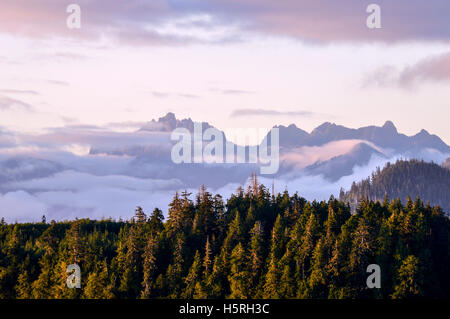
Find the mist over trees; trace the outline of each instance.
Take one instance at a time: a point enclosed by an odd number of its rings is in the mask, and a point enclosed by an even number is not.
[[[356,207],[361,198],[366,198],[376,201],[383,201],[386,195],[390,198],[399,198],[403,201],[406,201],[408,197],[415,198],[418,196],[436,206],[440,206],[448,215],[450,212],[450,167],[447,167],[450,159],[441,165],[426,162],[412,159],[414,160],[399,160],[393,164],[389,163],[382,169],[378,168],[370,177],[359,182],[354,182],[348,192],[341,190],[339,199],[350,204],[352,208]]]
[[[417,297],[450,298],[450,275],[447,270],[450,259],[450,221],[439,207],[425,206],[420,199],[408,200],[403,204],[398,200],[376,202],[362,199],[353,215],[349,205],[332,197],[327,201],[309,202],[297,194],[290,195],[287,191],[274,195],[253,177],[251,185],[246,189],[241,188],[225,201],[219,194],[213,195],[203,186],[193,200],[193,194],[185,192],[175,194],[169,207],[166,222],[160,209],[156,209],[148,215],[138,206],[133,220],[123,221],[85,219],[63,222],[48,222],[43,218],[42,223],[12,224],[0,223],[0,298],[408,298]],[[67,266],[74,263],[81,267],[81,289],[66,288]],[[366,285],[368,264],[378,264],[381,268],[381,289],[368,289]]]

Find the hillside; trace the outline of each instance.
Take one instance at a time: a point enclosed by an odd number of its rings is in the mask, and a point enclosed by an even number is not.
[[[341,190],[340,199],[351,204],[353,209],[361,197],[369,197],[369,199],[383,201],[386,194],[389,199],[399,198],[403,201],[410,197],[414,199],[418,196],[427,200],[433,205],[440,206],[448,214],[450,211],[450,170],[444,166],[439,166],[438,164],[415,160],[399,160],[395,164],[387,163],[382,170],[378,169],[372,176],[358,183],[354,183],[349,191],[345,192]]]
[[[307,201],[296,193],[291,196],[287,190],[274,196],[254,178],[248,190],[239,189],[227,199],[201,188],[194,201],[187,192],[175,195],[169,206],[167,221],[160,210],[156,208],[149,216],[138,206],[134,218],[128,221],[78,219],[71,221],[48,223],[44,216],[40,223],[8,224],[0,219],[0,299],[28,298],[37,299],[70,298],[132,299],[136,298],[255,299],[328,299],[450,298],[449,250],[450,220],[436,207],[425,207],[420,200],[404,207],[399,201],[386,205],[368,201],[363,201],[354,215],[347,204],[332,197],[327,201]],[[67,289],[67,265],[76,263],[81,269],[80,289]],[[380,286],[376,289],[368,289],[366,268],[373,263],[379,265],[382,273]]]

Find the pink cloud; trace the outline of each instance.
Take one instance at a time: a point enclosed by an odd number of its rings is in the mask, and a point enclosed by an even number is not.
[[[423,82],[435,82],[450,81],[450,52],[447,53],[426,58],[419,61],[415,64],[408,66],[402,69],[398,69],[392,66],[383,66],[370,73],[363,81],[363,87],[375,86],[382,87],[399,87],[409,89]]]
[[[298,169],[300,169],[312,164],[329,160],[334,157],[342,155],[347,153],[358,144],[363,143],[367,144],[380,152],[384,151],[372,143],[362,140],[341,140],[337,141],[331,142],[321,146],[306,146],[295,149],[281,156],[281,161]]]
[[[419,40],[435,40],[448,41],[450,37],[450,20],[447,15],[450,10],[450,2],[446,0],[435,0],[431,3],[420,0],[376,1],[382,7],[382,29],[373,30],[366,28],[366,8],[369,3],[358,0],[318,0],[314,1],[298,0],[275,1],[271,0],[232,0],[148,1],[134,0],[122,1],[100,0],[77,0],[82,9],[82,28],[76,31],[66,28],[66,3],[56,0],[48,0],[44,2],[36,0],[3,0],[0,5],[0,30],[12,34],[21,34],[34,37],[58,36],[88,39],[97,38],[102,35],[109,35],[122,42],[135,45],[148,44],[166,45],[198,41],[195,37],[173,34],[161,33],[154,29],[148,29],[149,25],[160,26],[180,18],[201,14],[208,15],[212,21],[199,23],[194,21],[186,23],[178,22],[179,30],[194,27],[207,31],[218,26],[238,25],[240,31],[222,39],[207,40],[214,42],[238,40],[238,33],[258,34],[296,38],[307,41],[318,42],[351,41],[364,42],[381,41],[385,42]]]
[[[404,86],[408,87],[419,81],[450,81],[450,52],[437,56],[432,57],[425,59],[410,67],[405,68],[401,73],[399,77],[399,83]]]

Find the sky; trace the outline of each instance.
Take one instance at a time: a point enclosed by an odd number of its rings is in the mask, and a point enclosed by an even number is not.
[[[325,121],[352,127],[383,124],[387,120],[392,120],[400,132],[413,136],[423,128],[450,143],[448,121],[450,114],[450,2],[446,0],[420,1],[416,0],[372,1],[381,7],[381,29],[369,29],[366,24],[368,2],[358,0],[328,1],[210,0],[132,0],[126,1],[90,0],[2,0],[0,4],[0,131],[41,132],[50,128],[78,125],[100,125],[122,130],[134,130],[147,121],[173,111],[177,117],[205,121],[221,129],[236,127],[270,128],[274,125],[294,123],[308,132]],[[71,13],[66,12],[67,6],[73,2],[81,7],[81,29],[68,29],[66,22]]]

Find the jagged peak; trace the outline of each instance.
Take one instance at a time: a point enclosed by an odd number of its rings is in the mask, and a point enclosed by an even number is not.
[[[424,129],[423,129],[417,134],[415,135],[428,135],[426,136],[430,135],[428,131]]]
[[[288,129],[300,129],[294,124],[290,124],[287,126],[283,125],[279,124],[281,125],[274,125],[273,128]]]
[[[185,128],[192,131],[194,126],[194,121],[190,118],[181,119],[177,119],[175,114],[169,111],[165,116],[161,117],[157,120],[153,119],[143,126],[139,131],[163,132],[169,132],[175,129],[180,127]],[[207,122],[201,122],[203,129],[213,127]]]
[[[392,121],[388,120],[384,123],[383,128],[392,130],[396,132],[397,132],[397,129]]]
[[[174,113],[173,112],[169,112],[164,116],[159,118],[158,121],[167,120],[176,120],[176,117]]]
[[[168,112],[167,114],[162,117],[158,118],[158,120],[153,119],[141,128],[140,131],[166,131],[164,132],[170,131],[181,125],[185,126],[186,125],[191,126],[188,124],[192,123],[192,122],[191,118],[182,120],[183,121],[178,120],[173,112]]]
[[[334,123],[329,122],[325,122],[323,123],[314,129],[313,130],[311,133],[314,134],[312,133],[322,132],[330,128],[330,127],[334,127],[338,126]]]
[[[329,122],[325,122],[323,123],[319,126],[316,128],[323,128],[335,126],[337,125],[334,123]]]

